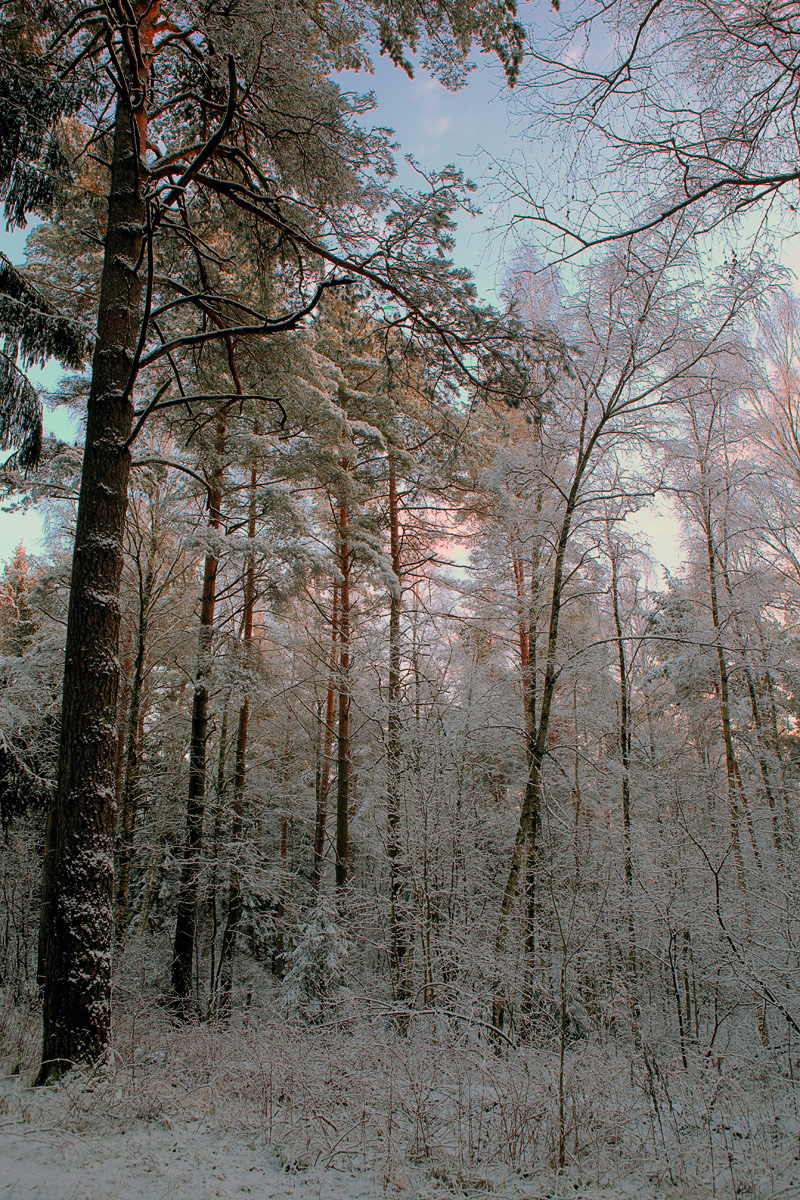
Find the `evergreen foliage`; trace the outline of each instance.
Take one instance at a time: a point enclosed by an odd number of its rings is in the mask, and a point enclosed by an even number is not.
[[[26,376],[24,368],[33,364],[43,365],[51,357],[68,367],[81,367],[89,351],[91,340],[86,330],[69,318],[58,314],[52,305],[26,277],[23,271],[13,265],[5,255],[0,254],[0,450],[17,449],[8,467],[17,466],[24,470],[37,465],[42,447],[42,408],[37,392]]]
[[[50,215],[58,201],[65,196],[72,175],[63,131],[66,119],[78,112],[87,93],[73,82],[64,82],[42,54],[45,28],[31,28],[31,14],[15,3],[5,6],[0,24],[0,198],[3,202],[7,228],[24,228],[30,216],[39,217]],[[37,465],[42,445],[42,408],[35,390],[25,374],[25,367],[54,358],[67,367],[78,368],[85,359],[89,346],[88,334],[57,313],[49,301],[5,255],[0,255],[0,450],[17,449],[12,461],[24,470]]]
[[[299,924],[284,980],[286,1003],[290,1011],[312,1022],[320,1021],[331,1015],[344,996],[347,962],[352,950],[352,945],[339,919],[332,901],[326,897],[321,897],[303,922]]]

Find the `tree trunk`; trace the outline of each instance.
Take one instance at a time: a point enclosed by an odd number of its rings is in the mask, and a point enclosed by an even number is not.
[[[611,564],[611,593],[613,617],[616,636],[619,679],[619,748],[621,776],[622,841],[627,939],[626,953],[629,996],[629,1011],[634,1041],[637,1051],[641,1046],[641,1021],[638,988],[633,896],[633,861],[631,837],[630,792],[631,717],[628,684],[628,670],[620,611],[617,549],[612,545],[609,522],[606,528],[608,552]]]
[[[400,860],[400,763],[401,753],[400,730],[401,676],[400,617],[402,599],[402,563],[394,452],[390,446],[388,454],[389,489],[390,551],[394,580],[390,592],[388,706],[386,749],[387,753],[387,847],[390,873],[390,934],[393,987],[396,998],[402,1003],[408,999],[408,982],[405,976],[405,962],[408,950],[407,913],[407,888]]]
[[[535,906],[535,866],[541,822],[542,792],[542,775],[557,679],[556,659],[563,590],[565,560],[572,522],[584,471],[598,434],[596,433],[580,456],[564,512],[555,555],[546,656],[541,699],[533,744],[530,749],[528,776],[508,874],[503,892],[495,941],[495,970],[491,1018],[492,1027],[501,1032],[505,1021],[506,1005],[503,975],[508,922],[516,894],[525,851],[531,865],[526,883],[528,912]]]
[[[223,708],[218,747],[217,776],[215,792],[214,819],[211,844],[211,867],[208,891],[207,913],[210,924],[209,935],[210,960],[208,973],[209,985],[209,1001],[207,1009],[210,1018],[217,1016],[219,997],[219,975],[216,958],[216,942],[219,925],[219,906],[218,902],[220,849],[225,815],[225,801],[227,790],[226,762],[227,758],[228,726],[228,707],[226,702]]]
[[[127,731],[132,680],[131,674],[133,666],[131,655],[132,629],[128,627],[124,641],[124,650],[120,654],[120,687],[118,694],[117,741],[115,753],[115,805],[118,814],[121,808],[124,779],[126,735]]]
[[[325,721],[322,739],[319,769],[316,782],[316,800],[313,853],[312,882],[315,892],[320,890],[322,878],[322,865],[324,856],[328,798],[329,791],[336,691],[336,673],[338,653],[339,586],[334,584],[332,603],[331,630],[331,641],[325,713]]]
[[[246,772],[246,755],[250,702],[246,696],[239,710],[236,744],[231,833],[231,857],[227,913],[220,954],[219,1014],[224,1016],[230,1011],[233,980],[233,967],[237,939],[243,911],[243,900],[240,871],[241,843],[243,829],[244,795]]]
[[[220,956],[220,990],[219,1012],[225,1015],[230,1009],[233,978],[233,966],[239,927],[242,919],[243,905],[240,871],[241,843],[243,828],[246,759],[250,706],[249,696],[245,695],[240,706],[237,730],[231,838],[231,859],[227,915]],[[246,664],[251,660],[255,598],[255,553],[251,551],[247,560],[244,585],[244,606],[242,638]],[[251,471],[248,522],[248,536],[252,546],[256,531],[257,473],[255,467]]]
[[[739,887],[743,894],[747,892],[744,863],[740,842],[738,791],[744,797],[739,778],[739,770],[735,755],[730,718],[729,685],[727,665],[721,639],[716,572],[716,560],[711,523],[710,503],[704,495],[703,502],[703,518],[706,543],[711,616],[715,635],[720,699],[720,713],[725,751],[727,788],[730,826],[734,860]],[[757,856],[757,850],[753,837],[753,847]]]
[[[784,824],[789,848],[794,850],[796,842],[796,834],[792,809],[792,795],[787,783],[787,774],[786,763],[781,743],[781,735],[778,727],[777,704],[760,621],[757,617],[755,623],[759,641],[764,683],[764,702],[766,707],[772,744],[772,751],[777,762],[780,781]]]
[[[736,630],[743,673],[749,697],[753,721],[756,756],[759,764],[765,798],[769,807],[774,846],[779,858],[782,852],[782,840],[768,763],[767,762],[762,717],[754,679],[746,648],[747,643],[742,631],[738,612],[733,612],[733,623]],[[726,536],[722,544],[722,554],[718,556],[729,601],[733,606],[734,595],[728,567]]]
[[[273,974],[281,980],[285,973],[287,961],[286,912],[286,899],[288,888],[288,838],[289,826],[288,817],[290,802],[289,788],[291,776],[291,707],[287,712],[284,750],[283,785],[283,810],[281,816],[280,862],[280,878],[278,902],[276,912],[277,930],[275,952],[273,960]]]
[[[342,580],[340,587],[339,658],[337,746],[336,833],[335,883],[338,890],[346,888],[349,876],[349,810],[351,770],[350,745],[350,582],[351,558],[348,533],[348,506],[344,502],[340,508],[339,535],[339,564]]]
[[[216,583],[219,561],[215,553],[206,554],[201,605],[196,682],[193,697],[190,737],[190,751],[186,830],[183,851],[171,974],[174,1010],[179,1017],[187,1019],[192,1011],[190,1005],[200,871],[200,856],[205,808],[206,782],[206,759],[209,705],[209,679],[212,663],[212,647],[216,598]],[[217,461],[209,494],[209,527],[213,534],[219,530],[221,522],[222,480],[222,459],[225,437],[224,419],[220,418],[217,427]]]
[[[150,606],[154,579],[155,547],[152,543],[140,596],[139,613],[135,662],[128,709],[122,796],[117,851],[117,873],[115,927],[117,945],[123,947],[128,923],[130,866],[137,809],[142,729],[141,713]]]
[[[537,728],[537,707],[536,684],[537,660],[538,575],[541,558],[541,543],[535,532],[533,539],[531,555],[530,594],[526,605],[526,592],[524,562],[519,554],[511,554],[518,608],[518,637],[524,711],[526,760],[529,771],[534,756]],[[525,929],[523,939],[524,959],[521,1004],[522,1012],[529,1015],[532,1011],[536,984],[536,929],[537,907],[536,889],[539,864],[534,828],[530,826],[525,856],[526,866],[524,890],[525,894]],[[543,488],[539,485],[534,516],[540,516],[543,500]]]
[[[60,1076],[76,1062],[94,1062],[108,1055],[111,1038],[111,954],[113,931],[116,715],[119,677],[118,648],[123,540],[131,455],[126,443],[132,427],[134,409],[131,380],[143,312],[143,287],[139,269],[146,236],[147,214],[140,163],[146,148],[149,62],[159,5],[135,0],[130,9],[137,24],[141,56],[134,78],[129,67],[129,101],[119,97],[115,117],[105,246],[72,571],[67,633],[57,788],[44,851],[41,967],[44,975],[42,1064],[36,1082],[45,1083]]]

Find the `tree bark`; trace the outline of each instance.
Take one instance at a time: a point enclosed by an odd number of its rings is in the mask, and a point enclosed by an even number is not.
[[[219,1002],[219,975],[216,956],[216,942],[219,926],[219,875],[220,851],[225,815],[225,803],[227,791],[227,776],[226,772],[228,731],[228,708],[226,699],[222,714],[217,756],[217,775],[215,791],[214,818],[211,843],[211,865],[207,904],[206,908],[210,924],[209,935],[209,1002],[207,1008],[209,1016],[213,1018],[217,1015]]]
[[[281,816],[280,862],[280,878],[278,902],[276,912],[277,933],[273,961],[273,974],[279,979],[283,978],[287,966],[286,901],[288,887],[288,845],[291,766],[291,727],[292,709],[288,708],[287,715],[284,746],[283,773],[283,810]]]
[[[631,836],[630,792],[631,718],[628,682],[628,668],[619,602],[619,572],[616,547],[612,544],[610,526],[607,520],[606,530],[608,551],[611,565],[611,589],[612,609],[617,645],[617,657],[619,676],[619,749],[621,776],[622,839],[627,941],[626,951],[629,997],[629,1011],[635,1047],[641,1047],[641,1023],[638,987],[633,896],[633,860]]]
[[[241,843],[243,828],[247,744],[250,708],[250,698],[246,693],[240,706],[237,729],[231,837],[232,844],[227,914],[220,955],[220,989],[219,1012],[224,1014],[230,1011],[233,979],[233,966],[239,929],[243,911],[243,900],[240,871]],[[245,655],[245,662],[249,665],[252,648],[255,599],[255,554],[251,549],[245,569],[242,641]],[[248,521],[248,537],[253,545],[256,531],[257,473],[254,466],[251,470]]]
[[[537,629],[539,586],[538,576],[541,559],[541,542],[536,532],[533,537],[531,554],[530,593],[526,603],[525,571],[522,556],[512,552],[512,561],[518,609],[518,635],[524,711],[526,760],[529,771],[534,756],[537,728]],[[525,856],[526,864],[524,889],[525,895],[525,928],[523,942],[525,957],[523,972],[521,1006],[523,1013],[532,1013],[536,981],[536,942],[538,851],[536,843],[536,831],[532,825],[529,829]],[[543,500],[543,490],[541,483],[537,489],[535,518],[540,516]]]
[[[402,1003],[408,999],[409,988],[405,973],[405,962],[408,950],[407,913],[407,887],[401,862],[400,815],[400,769],[401,747],[400,738],[401,670],[400,621],[402,599],[402,572],[401,545],[394,452],[390,446],[388,454],[389,491],[390,554],[394,579],[390,594],[389,637],[388,711],[386,749],[387,753],[387,849],[390,872],[390,938],[392,971],[395,996]]]
[[[209,676],[211,672],[217,577],[219,560],[213,549],[205,558],[201,605],[196,682],[193,697],[190,737],[190,753],[186,829],[183,849],[171,974],[174,1012],[184,1020],[191,1015],[191,992],[200,872],[200,857],[205,809],[206,785],[206,762],[209,704]],[[224,450],[225,428],[224,418],[220,418],[217,427],[217,462],[209,491],[209,527],[213,536],[221,526],[222,480],[222,455]]]
[[[337,743],[336,831],[335,883],[338,890],[346,888],[349,877],[349,808],[351,769],[350,746],[350,583],[351,558],[348,533],[348,510],[346,502],[340,506],[339,532],[339,564],[342,580],[340,586],[339,659]]]
[[[142,720],[141,715],[150,608],[154,579],[155,544],[151,543],[150,551],[140,596],[135,662],[128,707],[123,780],[117,852],[117,866],[115,932],[118,946],[123,947],[127,928],[129,905],[129,883],[134,831],[138,802],[139,773],[141,754]]]
[[[245,697],[239,711],[236,742],[231,831],[231,856],[227,911],[220,954],[219,1014],[223,1016],[230,1012],[233,981],[233,968],[237,939],[243,911],[243,899],[241,883],[240,864],[244,808],[244,791],[246,775],[246,755],[250,705],[249,697]]]
[[[322,878],[322,866],[325,848],[325,839],[330,778],[336,692],[336,675],[338,652],[339,588],[338,583],[333,589],[331,625],[331,641],[326,700],[324,729],[322,733],[322,744],[318,776],[316,782],[316,800],[314,834],[312,876],[312,882],[315,892],[320,890]]]
[[[733,853],[739,887],[743,894],[747,892],[744,862],[741,847],[739,824],[739,808],[737,792],[741,790],[738,765],[735,754],[730,718],[729,683],[726,659],[721,637],[716,570],[716,559],[711,522],[710,501],[703,495],[703,518],[706,543],[711,617],[715,635],[720,701],[720,714],[725,752],[729,818]],[[753,837],[753,847],[757,856],[757,850]]]
[[[134,408],[131,383],[143,311],[143,284],[140,269],[148,224],[141,163],[146,147],[149,68],[159,3],[135,1],[130,7],[137,23],[140,54],[136,65],[128,63],[129,100],[119,96],[115,116],[105,246],[71,580],[56,798],[48,824],[44,855],[41,965],[44,977],[42,1064],[36,1080],[42,1084],[60,1076],[76,1062],[93,1062],[107,1057],[111,1040],[111,955],[113,932],[116,714],[119,678],[118,649],[123,541],[131,455],[126,443],[132,427]]]
[[[496,972],[493,989],[491,1022],[494,1029],[502,1031],[505,1020],[506,1002],[502,976],[506,947],[508,922],[516,894],[525,851],[533,868],[529,870],[527,884],[527,900],[529,911],[535,903],[535,867],[541,823],[542,789],[542,772],[546,754],[552,709],[558,676],[556,661],[563,591],[565,559],[575,510],[583,475],[602,426],[599,426],[580,456],[565,507],[555,554],[546,655],[541,699],[533,744],[530,748],[528,776],[508,874],[503,892],[495,941],[495,960]]]
[[[782,853],[782,840],[775,800],[765,749],[765,743],[761,711],[750,661],[747,652],[747,640],[742,632],[739,612],[733,612],[733,624],[737,634],[742,669],[749,697],[753,722],[756,757],[759,764],[765,798],[769,807],[774,846],[779,858]],[[729,603],[734,605],[734,594],[728,566],[727,535],[722,540],[722,553],[718,555]]]
[[[786,763],[781,743],[781,737],[778,725],[776,697],[759,617],[756,619],[755,625],[758,636],[764,684],[763,692],[772,743],[772,751],[778,766],[784,826],[789,848],[793,850],[796,844],[796,833],[792,811],[792,798],[790,789],[787,785],[787,772]]]
[[[124,649],[120,653],[120,684],[118,693],[117,740],[115,755],[115,804],[118,814],[121,807],[124,782],[125,752],[131,690],[133,662],[131,655],[131,645],[133,638],[133,630],[128,627],[124,641]]]

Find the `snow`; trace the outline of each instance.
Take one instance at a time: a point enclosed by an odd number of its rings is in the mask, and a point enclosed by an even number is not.
[[[0,1075],[0,1200],[206,1200],[257,1196],[261,1200],[617,1200],[800,1200],[800,1130],[792,1081],[778,1082],[766,1055],[723,1076],[703,1057],[658,1075],[650,1105],[630,1061],[612,1047],[581,1041],[567,1053],[569,1132],[566,1169],[554,1169],[556,1058],[547,1050],[521,1047],[499,1057],[469,1033],[454,1033],[421,1016],[403,1037],[376,1013],[364,1022],[343,997],[321,997],[321,1022],[308,1025],[270,1005],[249,1010],[227,1024],[177,1025],[129,980],[118,986],[113,1057],[96,1072],[74,1070],[58,1086],[32,1088],[38,1057],[39,1023],[35,1007],[0,1006],[0,1068],[13,1074]]]
[[[288,1173],[262,1137],[242,1142],[234,1133],[221,1131],[199,1120],[172,1125],[167,1119],[123,1121],[109,1131],[102,1122],[78,1123],[78,1128],[63,1129],[47,1121],[53,1098],[45,1098],[44,1103],[28,1103],[23,1090],[16,1097],[24,1103],[15,1116],[0,1122],[0,1196],[9,1200],[210,1200],[220,1198],[257,1197],[261,1200],[360,1200],[377,1194],[368,1178],[331,1170],[309,1174]]]
[[[432,1171],[424,1184],[414,1179],[414,1170],[397,1170],[394,1187],[363,1172],[312,1168],[297,1170],[283,1164],[263,1134],[247,1139],[202,1119],[171,1121],[164,1113],[157,1119],[140,1118],[116,1122],[74,1108],[66,1121],[54,1088],[46,1095],[4,1082],[0,1106],[7,1112],[0,1122],[0,1196],[5,1200],[212,1200],[251,1197],[266,1200],[439,1200],[448,1197],[503,1200],[540,1200],[569,1196],[582,1200],[627,1200],[639,1190],[612,1191],[565,1180],[554,1190],[543,1181],[478,1179],[441,1169]]]

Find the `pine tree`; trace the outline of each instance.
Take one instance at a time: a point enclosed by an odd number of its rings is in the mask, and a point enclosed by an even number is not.
[[[431,59],[452,75],[474,39],[499,53],[511,78],[518,68],[522,36],[510,5],[479,13],[466,4],[442,5],[426,19],[406,4],[367,13],[364,21],[343,9],[311,22],[302,8],[209,5],[195,21],[166,0],[113,3],[99,25],[94,10],[82,10],[74,19],[49,6],[37,7],[36,72],[66,77],[80,65],[92,87],[79,113],[106,149],[108,203],[68,622],[59,781],[45,852],[43,960],[46,968],[42,1081],[58,1076],[74,1062],[102,1058],[109,1048],[115,755],[118,670],[116,665],[123,535],[132,442],[149,415],[168,405],[193,403],[183,383],[185,360],[212,343],[240,344],[300,325],[327,289],[347,276],[324,276],[325,270],[356,271],[408,308],[413,322],[445,338],[460,357],[481,344],[484,328],[504,330],[476,316],[473,291],[438,252],[449,212],[461,202],[461,181],[450,173],[432,180],[427,198],[399,198],[386,229],[363,257],[363,223],[347,228],[346,213],[374,211],[377,183],[367,169],[377,162],[378,176],[391,170],[385,135],[361,133],[338,90],[325,77],[331,66],[364,65],[363,34],[377,25],[383,47],[399,62],[406,44],[430,34]],[[283,245],[293,303],[279,314],[241,301],[223,261],[201,236],[210,211],[236,215],[255,245]],[[30,440],[36,411],[26,391],[22,409],[7,426]],[[45,153],[46,122],[36,117],[31,162]],[[16,8],[3,22],[4,43],[15,33]],[[156,268],[173,259],[166,277]],[[214,393],[223,406],[232,393]],[[152,381],[149,401],[139,394]]]

